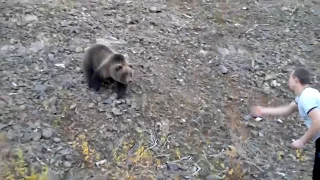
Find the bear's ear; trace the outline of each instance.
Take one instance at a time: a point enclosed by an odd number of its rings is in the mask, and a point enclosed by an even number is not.
[[[124,55],[116,53],[117,54],[114,54],[112,58],[118,62],[121,62],[125,60],[125,59]]]
[[[122,69],[123,65],[121,64],[117,64],[115,69],[117,70],[115,71],[120,71],[118,70]]]

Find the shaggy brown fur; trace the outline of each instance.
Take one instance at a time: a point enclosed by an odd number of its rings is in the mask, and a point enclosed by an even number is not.
[[[102,82],[106,80],[110,80],[115,82],[116,87],[117,99],[124,97],[128,84],[132,83],[134,71],[131,64],[128,63],[123,55],[118,53],[113,52],[110,48],[104,45],[100,44],[96,44],[88,49],[85,54],[83,62],[83,68],[84,72],[89,88],[93,88],[97,91],[99,91]]]

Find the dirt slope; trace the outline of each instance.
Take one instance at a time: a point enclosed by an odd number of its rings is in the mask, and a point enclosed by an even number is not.
[[[315,73],[315,84],[316,88],[320,53],[320,3],[316,1],[254,1],[250,0],[232,1],[181,1],[177,0],[157,1],[148,0],[134,1],[70,1],[2,0],[1,4],[0,29],[1,84],[0,89],[0,122],[2,158],[0,170],[5,177],[25,177],[34,178],[41,175],[50,179],[103,179],[108,177],[115,179],[217,179],[221,178],[234,179],[306,179],[311,176],[313,160],[313,143],[309,144],[304,153],[306,159],[302,159],[296,151],[289,147],[291,140],[299,138],[306,129],[297,115],[289,118],[280,117],[246,122],[241,119],[253,104],[276,105],[290,102],[294,97],[287,87],[288,74],[293,67],[306,66]],[[81,62],[85,49],[95,43],[107,44],[117,51],[125,54],[135,67],[135,81],[126,98],[117,102],[109,86],[97,93],[87,89],[81,68]]]

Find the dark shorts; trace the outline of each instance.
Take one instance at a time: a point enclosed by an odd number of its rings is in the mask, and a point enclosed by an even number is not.
[[[315,154],[314,164],[313,173],[313,180],[320,180],[320,139],[319,137],[316,141],[315,146],[316,149]]]

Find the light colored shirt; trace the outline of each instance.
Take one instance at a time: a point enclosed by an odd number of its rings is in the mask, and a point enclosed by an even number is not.
[[[311,119],[308,114],[312,109],[316,108],[320,108],[320,93],[318,90],[311,87],[307,87],[302,91],[301,95],[296,97],[295,100],[298,106],[299,113],[301,117],[308,129],[310,128],[312,120]],[[312,140],[315,141],[320,137],[320,131],[316,133]]]

